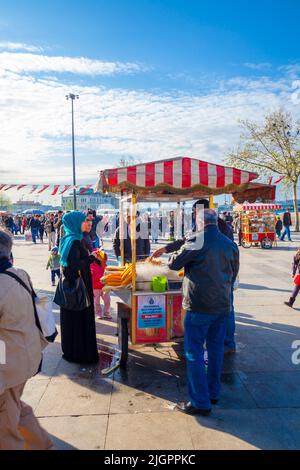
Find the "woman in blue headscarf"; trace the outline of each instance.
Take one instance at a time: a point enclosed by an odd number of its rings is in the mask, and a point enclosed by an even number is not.
[[[89,232],[91,229],[91,223],[86,220],[86,216],[83,212],[74,211],[64,215],[62,220],[64,228],[64,235],[61,240],[59,249],[63,274],[70,284],[74,284],[80,274],[84,282],[90,298],[90,307],[83,310],[72,310],[61,308],[61,342],[63,354],[63,358],[68,361],[83,364],[92,364],[98,362],[98,357],[93,296],[92,281],[90,269],[90,264],[98,261],[95,257],[89,254],[82,242],[83,236],[83,232]]]

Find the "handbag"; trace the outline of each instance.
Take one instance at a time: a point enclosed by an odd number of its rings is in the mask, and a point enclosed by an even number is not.
[[[91,306],[90,298],[84,282],[80,273],[80,275],[71,283],[63,274],[59,280],[53,301],[59,306],[67,310],[71,310],[80,311],[85,309]]]
[[[29,294],[31,295],[33,303],[36,326],[48,342],[54,342],[56,337],[58,333],[56,328],[55,319],[52,310],[52,302],[46,296],[40,297],[37,296],[33,289],[34,288],[30,289],[18,276],[11,272],[6,271],[3,273],[13,278],[26,289]]]
[[[300,286],[300,274],[299,274],[295,276],[294,279],[294,284],[298,286]]]

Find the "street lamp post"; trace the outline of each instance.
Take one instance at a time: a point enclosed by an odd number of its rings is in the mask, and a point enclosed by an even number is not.
[[[73,194],[73,207],[75,211],[77,209],[76,194],[76,187],[75,189],[76,184],[76,180],[75,161],[75,148],[74,127],[74,101],[75,99],[79,99],[79,95],[76,95],[71,93],[65,96],[67,100],[71,100],[72,120],[72,149],[73,169],[73,187],[74,185]]]

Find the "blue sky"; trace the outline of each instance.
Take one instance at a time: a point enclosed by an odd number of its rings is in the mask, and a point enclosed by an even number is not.
[[[113,0],[99,1],[16,0],[12,1],[0,0],[0,117],[4,125],[5,138],[0,145],[1,156],[0,165],[1,182],[49,182],[68,183],[70,169],[69,108],[63,97],[69,91],[79,92],[80,99],[76,106],[77,156],[80,182],[93,182],[98,169],[116,164],[123,155],[146,161],[184,154],[212,161],[221,161],[239,137],[238,119],[248,118],[260,120],[267,113],[284,104],[298,118],[300,109],[298,96],[300,64],[300,2],[296,0],[222,0],[208,1],[178,0]]]

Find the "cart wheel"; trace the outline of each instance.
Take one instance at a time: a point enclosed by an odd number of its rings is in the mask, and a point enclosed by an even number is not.
[[[120,350],[120,365],[121,367],[125,367],[127,366],[128,354],[128,343],[129,339],[128,328],[128,320],[125,318],[120,318],[119,316],[118,321],[118,342]]]
[[[244,248],[250,248],[251,246],[251,242],[249,242],[244,239],[242,239],[241,243]]]
[[[266,237],[261,240],[261,248],[264,249],[271,249],[273,245],[273,241],[270,238]]]

